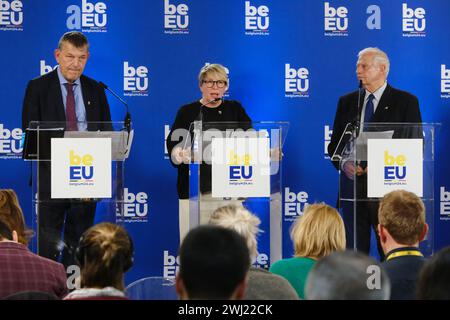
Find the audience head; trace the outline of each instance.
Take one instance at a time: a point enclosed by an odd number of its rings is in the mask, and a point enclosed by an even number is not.
[[[439,251],[426,263],[421,272],[417,286],[417,298],[423,300],[450,300],[450,246]]]
[[[0,241],[13,241],[13,233],[10,229],[7,223],[0,219]]]
[[[323,203],[308,205],[305,209],[303,215],[296,220],[292,226],[291,233],[291,237],[294,245],[295,257],[307,257],[317,259],[328,255],[335,251],[339,251],[345,250],[346,243],[344,223],[337,210]]]
[[[421,199],[413,193],[405,190],[397,190],[386,194],[381,201],[379,206],[378,217],[379,221],[378,230],[381,244],[386,253],[390,250],[391,242],[394,242],[399,245],[412,246],[417,246],[420,241],[424,239],[428,230],[425,218],[425,208]]]
[[[123,274],[131,268],[133,263],[133,243],[131,238],[122,226],[110,223],[100,223],[88,229],[81,237],[79,243],[76,253],[76,257],[81,269],[81,287],[86,288],[96,288],[113,287],[119,290],[124,290],[123,278]]]
[[[306,298],[310,300],[387,300],[390,296],[390,282],[386,272],[375,260],[363,254],[352,251],[345,251],[341,252],[336,252],[318,261],[309,273],[305,289]]]
[[[257,243],[257,236],[260,231],[259,226],[261,222],[259,218],[242,206],[228,205],[223,207],[216,209],[210,217],[209,224],[215,225],[234,230],[235,231],[245,238],[252,262],[258,257]]]
[[[8,226],[11,231],[16,231],[18,236],[18,242],[22,244],[27,245],[30,239],[33,235],[33,231],[26,228],[24,216],[21,208],[16,194],[13,190],[9,189],[0,189],[0,217]]]
[[[177,274],[176,285],[177,291],[181,299],[242,299],[246,288],[247,274],[250,264],[249,252],[244,238],[233,230],[211,225],[203,225],[191,230],[187,235],[182,242],[179,253],[180,261],[179,273]]]

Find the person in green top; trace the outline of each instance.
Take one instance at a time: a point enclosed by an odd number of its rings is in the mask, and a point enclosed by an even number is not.
[[[298,217],[292,226],[291,231],[291,238],[293,242],[295,254],[293,258],[283,259],[276,262],[270,267],[270,272],[277,274],[287,279],[294,288],[301,299],[305,299],[304,289],[308,274],[316,262],[323,257],[328,255],[335,251],[344,251],[346,246],[345,230],[343,221],[337,210],[323,203],[308,205],[302,216]]]

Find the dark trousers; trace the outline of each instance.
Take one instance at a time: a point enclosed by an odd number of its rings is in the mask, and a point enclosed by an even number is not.
[[[375,199],[371,200],[367,200],[367,180],[365,175],[361,177],[358,177],[356,183],[357,196],[354,197],[353,190],[353,181],[348,180],[344,185],[348,186],[347,190],[340,190],[345,192],[344,197],[348,199],[350,198],[356,198],[356,202],[344,201],[340,203],[341,213],[342,211],[345,226],[347,246],[348,249],[355,249],[363,253],[370,254],[371,233],[372,229],[376,235],[377,247],[381,262],[384,260],[384,253],[380,243],[377,227],[378,223],[378,213],[379,201]],[[356,214],[354,209],[356,206]]]
[[[96,202],[92,201],[68,200],[43,200],[38,207],[38,254],[42,256],[53,260],[58,261],[60,254],[62,253],[61,261],[65,267],[76,264],[74,254],[81,236],[87,229],[93,225],[95,216]]]

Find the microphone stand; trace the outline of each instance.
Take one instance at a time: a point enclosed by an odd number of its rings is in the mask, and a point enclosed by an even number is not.
[[[128,104],[118,95],[105,84],[104,83],[100,81],[99,84],[102,88],[107,90],[123,104],[126,108],[126,114],[124,120],[124,125],[127,132],[127,150],[128,152],[128,147],[131,129],[131,113],[130,115]]]
[[[357,110],[356,119],[352,122],[347,123],[347,124],[338,142],[333,155],[330,155],[332,161],[341,161],[345,152],[345,146],[349,140],[347,139],[353,139],[355,142],[358,135],[360,127],[360,109],[361,109],[360,105],[362,86],[362,82],[360,79],[358,89],[358,93]]]
[[[216,102],[222,100],[222,98],[215,98],[203,104],[201,104],[199,114],[196,118],[199,118],[199,121],[203,122],[203,107],[208,105],[214,102]],[[188,134],[192,133],[191,132],[192,127],[194,123],[192,122],[190,125],[188,130]],[[185,139],[185,145],[184,143],[183,149],[187,148],[186,147],[186,144],[188,139]]]
[[[103,82],[99,82],[100,86],[104,89],[108,90],[114,96],[126,107],[126,114],[124,120],[124,125],[129,135],[131,128],[131,116],[129,112],[129,108],[127,103],[119,96],[105,84]]]
[[[362,87],[362,80],[359,80],[358,93],[357,109],[356,120],[355,120],[356,122],[353,127],[354,127],[353,130],[354,131],[353,136],[356,140],[356,138],[358,135],[360,128],[361,112],[363,112],[359,109],[361,109],[360,102]]]

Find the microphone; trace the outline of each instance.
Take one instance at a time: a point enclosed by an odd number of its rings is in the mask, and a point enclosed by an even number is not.
[[[128,134],[130,134],[131,126],[131,116],[129,112],[129,108],[127,103],[117,95],[114,91],[110,89],[107,85],[100,81],[99,83],[100,87],[107,90],[117,98],[121,103],[125,105],[126,109],[126,114],[124,119],[124,123],[125,127],[127,130]]]
[[[200,109],[199,114],[195,119],[199,118],[199,121],[203,122],[203,107],[208,105],[214,102],[217,102],[223,100],[223,99],[221,96],[220,98],[216,98],[209,101],[205,103],[200,105]],[[188,130],[188,134],[191,134],[191,130],[193,130],[193,128],[194,122],[191,122],[191,123]],[[185,139],[185,142],[183,146],[183,149],[185,149],[187,145],[187,139]],[[193,134],[194,136],[194,133]]]
[[[359,80],[358,91],[358,97],[357,108],[356,123],[354,127],[355,127],[355,138],[358,133],[359,131],[361,112],[361,108],[360,104],[361,92],[363,88],[362,84],[362,80]]]
[[[214,102],[217,102],[222,100],[224,98],[220,97],[222,98],[216,98],[209,101],[203,104],[201,104],[200,109],[199,116],[199,120],[202,121],[203,121],[203,107],[208,105]]]

